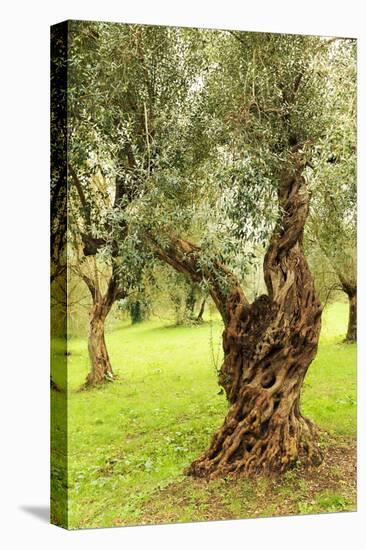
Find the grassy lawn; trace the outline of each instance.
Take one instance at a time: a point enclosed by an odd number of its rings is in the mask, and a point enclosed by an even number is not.
[[[107,345],[118,380],[99,389],[79,391],[88,371],[86,339],[70,339],[69,346],[68,450],[69,454],[69,528],[76,528],[178,521],[187,521],[349,510],[355,510],[354,462],[356,423],[356,346],[342,343],[347,323],[347,304],[337,303],[329,306],[323,315],[323,326],[318,355],[311,367],[305,383],[302,403],[304,412],[324,430],[325,461],[318,471],[292,470],[279,480],[257,479],[222,480],[208,483],[187,478],[182,474],[184,468],[206,448],[215,429],[220,426],[227,409],[224,396],[219,394],[215,365],[220,365],[222,327],[218,319],[196,327],[169,327],[157,320],[134,326],[125,323],[107,336]],[[62,363],[55,354],[53,362],[53,379],[61,385],[60,371]],[[54,407],[61,398],[56,392]]]

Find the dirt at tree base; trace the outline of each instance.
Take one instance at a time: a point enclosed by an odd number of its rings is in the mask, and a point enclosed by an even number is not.
[[[186,478],[179,482],[174,482],[163,489],[155,491],[142,507],[141,514],[137,524],[148,524],[239,519],[246,519],[258,517],[327,513],[356,510],[356,444],[354,439],[337,437],[327,441],[324,456],[324,460],[319,467],[301,467],[290,470],[281,476],[273,477],[258,476],[251,479],[244,476],[227,478],[208,482],[200,479]],[[115,518],[114,525],[128,525],[122,518]]]

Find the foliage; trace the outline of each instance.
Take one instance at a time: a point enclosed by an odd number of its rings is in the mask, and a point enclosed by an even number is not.
[[[356,286],[356,232],[357,188],[356,143],[356,110],[357,106],[356,89],[356,61],[355,44],[351,42],[337,42],[332,51],[335,74],[339,76],[335,82],[329,81],[326,90],[326,99],[330,115],[328,119],[325,134],[318,146],[309,175],[309,182],[312,189],[311,216],[308,224],[307,237],[308,247],[325,256],[323,272],[333,272],[334,276],[328,276],[329,281],[328,288],[343,288],[340,279],[345,278],[352,286]],[[334,278],[338,283],[334,284]]]
[[[349,61],[354,60],[354,44],[350,41],[304,36],[184,29],[85,22],[72,22],[70,48],[69,79],[70,131],[69,139],[71,163],[78,167],[94,237],[103,239],[105,261],[113,252],[113,242],[118,248],[118,270],[125,286],[133,288],[144,266],[154,261],[148,249],[148,237],[152,234],[163,247],[167,245],[170,235],[176,233],[197,242],[202,247],[201,265],[210,265],[213,257],[221,257],[242,279],[255,259],[256,246],[266,244],[277,216],[275,201],[278,178],[292,148],[302,146],[311,170],[312,182],[327,181],[325,159],[332,155],[340,158],[342,122],[353,125],[353,113],[347,111],[346,83],[355,83]],[[105,182],[99,196],[90,180],[98,174]],[[100,210],[101,196],[113,203]],[[352,145],[347,150],[352,157]]]
[[[294,147],[302,148],[308,169],[308,178],[318,197],[334,197],[326,189],[348,171],[349,178],[338,186],[338,197],[352,196],[355,184],[351,174],[354,163],[354,101],[348,92],[355,84],[354,66],[355,48],[353,41],[305,36],[170,28],[75,21],[71,23],[69,78],[70,163],[76,166],[85,197],[84,217],[94,238],[99,240],[98,253],[105,262],[112,262],[122,285],[131,291],[141,284],[146,266],[150,269],[155,260],[149,245],[151,235],[164,249],[172,234],[187,238],[201,246],[199,266],[212,269],[213,258],[219,258],[243,280],[256,260],[258,247],[265,247],[277,217],[276,192],[280,175]],[[316,198],[317,219],[326,206]],[[340,219],[350,219],[349,208]],[[337,162],[329,165],[328,158],[337,158]]]
[[[187,125],[187,113],[194,116],[189,95],[201,58],[190,45],[192,31],[166,28],[83,22],[73,22],[71,36],[69,72],[70,136],[70,163],[78,167],[85,197],[84,211],[92,218],[90,230],[95,238],[102,239],[107,253],[118,256],[119,273],[125,286],[133,286],[139,278],[143,263],[144,252],[140,236],[134,227],[141,216],[132,203],[152,188],[150,202],[158,200],[157,191],[162,185],[175,186],[174,174],[184,162],[182,156],[188,152],[187,144],[194,140],[190,130],[199,131],[198,124]],[[112,196],[112,205],[106,209],[97,211],[100,201],[90,180],[98,172],[105,178],[104,197]],[[185,98],[185,115],[180,109]],[[113,251],[112,243],[118,247],[118,252]],[[183,128],[181,117],[186,123]]]

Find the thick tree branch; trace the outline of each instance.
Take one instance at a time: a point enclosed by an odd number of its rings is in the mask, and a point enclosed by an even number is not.
[[[108,282],[108,287],[104,297],[104,300],[106,307],[110,308],[116,300],[119,300],[128,297],[128,292],[118,284],[118,279],[115,266],[113,266],[112,270],[112,274]]]
[[[153,246],[156,256],[161,260],[169,264],[177,271],[182,273],[193,282],[199,283],[203,281],[207,281],[210,294],[218,309],[226,325],[228,323],[234,302],[239,306],[244,307],[248,302],[238,280],[235,276],[229,269],[216,259],[213,262],[209,267],[205,266],[202,260],[201,248],[183,239],[171,237],[168,246],[162,246],[150,235],[149,240]]]
[[[78,264],[71,267],[75,272],[84,282],[88,288],[92,297],[93,302],[99,301],[98,300],[100,296],[97,290],[97,287],[92,278],[85,274]]]

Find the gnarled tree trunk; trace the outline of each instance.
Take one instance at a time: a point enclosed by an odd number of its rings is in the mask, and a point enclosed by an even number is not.
[[[110,309],[104,302],[106,301],[102,299],[101,301],[93,304],[90,314],[90,320],[88,338],[88,350],[91,368],[86,380],[86,386],[92,386],[99,385],[107,381],[112,381],[114,376],[107,349],[106,347],[104,331],[105,321]]]
[[[305,164],[298,153],[293,153],[290,167],[281,174],[278,195],[281,214],[279,223],[275,229],[264,262],[264,276],[268,293],[249,304],[236,277],[218,261],[211,263],[210,269],[204,268],[199,260],[200,248],[182,239],[172,238],[169,246],[163,249],[152,239],[158,257],[197,282],[204,278],[210,282],[210,293],[222,316],[225,326],[223,336],[224,360],[218,380],[225,390],[231,406],[223,424],[214,436],[209,449],[186,470],[187,474],[208,479],[242,472],[253,473],[261,470],[281,473],[299,460],[318,465],[322,457],[317,441],[317,430],[313,423],[302,415],[300,409],[300,393],[307,370],[316,354],[321,325],[321,304],[315,293],[314,282],[303,252],[303,231],[309,208],[309,195],[302,173]],[[224,277],[230,290],[225,292],[220,282]]]
[[[200,282],[203,278],[210,283],[210,293],[223,318],[225,329],[223,334],[224,362],[220,372],[219,382],[225,390],[231,406],[222,426],[214,435],[209,449],[186,470],[187,474],[208,479],[242,472],[253,473],[261,470],[281,473],[299,460],[318,465],[322,458],[317,441],[317,429],[313,423],[302,415],[300,409],[300,394],[305,375],[317,351],[321,325],[321,304],[315,293],[314,282],[303,252],[303,231],[309,208],[309,196],[303,176],[304,162],[299,153],[293,153],[290,167],[281,174],[278,195],[281,214],[279,223],[275,229],[264,262],[264,276],[268,293],[249,304],[238,281],[232,273],[218,261],[211,262],[206,269],[200,260],[200,248],[187,241],[172,237],[168,246],[163,248],[149,235],[158,257],[196,282]],[[226,280],[226,291],[222,284],[222,279]]]
[[[227,302],[227,323],[223,334],[224,362],[220,374],[220,382],[224,388],[231,406],[223,425],[214,435],[210,448],[188,468],[187,473],[198,477],[213,478],[239,472],[253,473],[263,469],[272,472],[282,472],[300,459],[316,464],[320,463],[321,455],[316,439],[316,429],[312,422],[302,415],[300,409],[300,391],[308,368],[316,354],[321,324],[321,305],[315,293],[313,280],[303,253],[303,229],[308,212],[309,196],[300,169],[295,175],[283,174],[281,187],[279,191],[279,203],[283,211],[282,221],[273,234],[264,262],[264,273],[268,294],[257,299],[250,305],[244,302],[237,291],[232,292]]]

